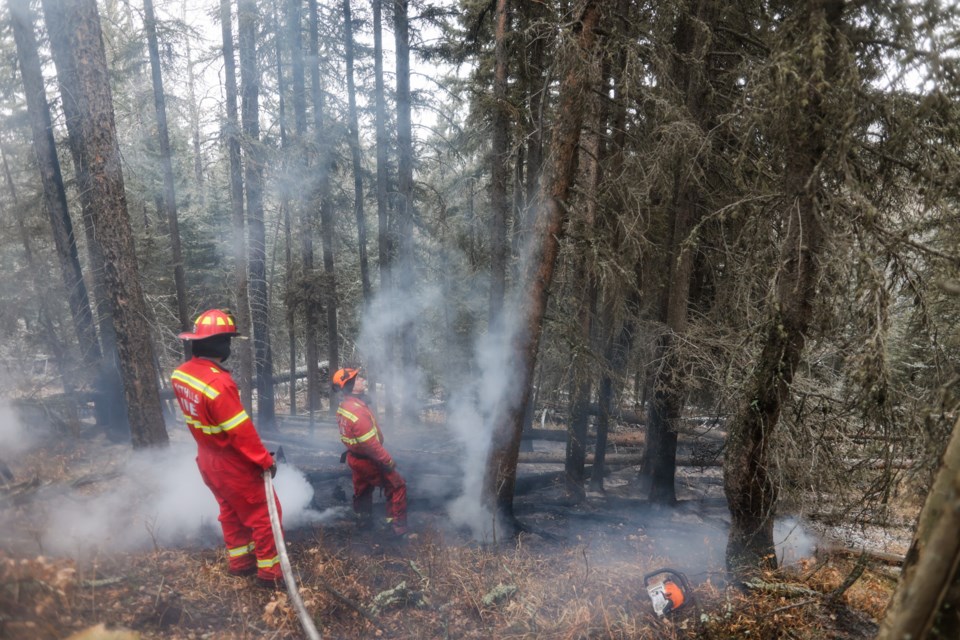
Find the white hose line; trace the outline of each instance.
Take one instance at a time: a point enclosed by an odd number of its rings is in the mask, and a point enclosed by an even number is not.
[[[307,611],[298,590],[291,565],[288,556],[281,526],[276,506],[275,497],[270,471],[266,470],[263,474],[268,508],[273,534],[278,551],[282,572],[285,580],[287,591],[294,606],[302,626],[309,640],[321,640],[321,636],[315,626],[312,618]]]

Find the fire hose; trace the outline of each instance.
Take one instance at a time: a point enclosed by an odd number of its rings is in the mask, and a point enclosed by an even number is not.
[[[287,590],[302,626],[309,640],[321,640],[321,635],[317,630],[312,618],[307,611],[298,590],[287,552],[280,521],[277,511],[271,473],[267,469],[263,474],[269,514],[273,534],[278,551],[279,559]]]

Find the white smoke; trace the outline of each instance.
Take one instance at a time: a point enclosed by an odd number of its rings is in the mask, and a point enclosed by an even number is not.
[[[132,452],[115,473],[92,473],[95,484],[73,487],[64,494],[38,503],[45,512],[43,532],[39,541],[45,552],[81,557],[95,552],[130,551],[186,544],[214,545],[223,543],[218,520],[219,508],[213,494],[203,482],[195,461],[195,446],[177,444],[163,450]],[[289,529],[321,519],[316,512],[311,512],[312,488],[300,471],[288,465],[280,465],[274,484],[283,512],[284,529]]]
[[[14,456],[28,451],[38,440],[34,433],[23,426],[17,411],[4,400],[0,400],[0,459]]]
[[[474,332],[476,328],[485,328],[489,304],[486,287],[470,271],[463,256],[447,252],[442,255],[444,280],[440,285],[418,283],[417,291],[384,290],[374,299],[363,319],[357,345],[368,367],[377,372],[396,402],[421,401],[432,391],[426,387],[432,375],[444,388],[447,425],[460,448],[462,494],[447,506],[448,517],[455,526],[468,528],[477,540],[489,540],[493,535],[494,518],[482,501],[485,467],[495,421],[503,408],[508,385],[516,383],[516,377],[506,373],[516,370],[511,351],[511,329],[515,323],[506,321],[507,330]],[[424,333],[429,333],[429,343],[421,345],[419,367],[401,369],[397,351],[390,351],[401,329],[412,322]]]
[[[819,541],[817,536],[806,529],[800,521],[793,517],[786,517],[776,521],[774,525],[774,539],[777,556],[778,564],[785,567],[795,564],[801,560],[813,556]]]
[[[453,395],[450,404],[450,424],[464,449],[464,482],[462,495],[448,506],[448,514],[454,524],[468,527],[477,540],[488,540],[492,538],[494,522],[490,511],[482,501],[487,457],[491,446],[494,423],[504,409],[504,401],[510,384],[515,384],[515,379],[504,373],[516,370],[512,363],[511,340],[508,336],[489,334],[482,335],[476,342],[475,354],[479,370],[475,378],[467,380],[468,384]]]

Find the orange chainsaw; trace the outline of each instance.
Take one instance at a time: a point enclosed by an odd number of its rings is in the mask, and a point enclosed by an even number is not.
[[[658,617],[664,617],[673,614],[688,604],[691,599],[691,590],[688,582],[684,574],[669,568],[662,568],[644,575],[644,583],[653,606],[654,611]]]

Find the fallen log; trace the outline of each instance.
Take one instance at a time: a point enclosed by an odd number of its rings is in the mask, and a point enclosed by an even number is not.
[[[830,545],[825,548],[824,552],[829,555],[835,555],[858,558],[864,556],[870,559],[887,565],[898,566],[902,566],[905,560],[905,556],[872,549],[855,549],[839,545]]]
[[[518,459],[518,463],[527,464],[565,464],[565,458],[562,454],[543,452],[521,452]],[[644,454],[620,454],[608,453],[604,460],[604,466],[612,467],[636,466],[642,464],[644,458]],[[683,456],[676,459],[677,467],[716,467],[722,465],[722,459],[718,457],[710,458],[704,458],[689,456]],[[588,454],[584,462],[589,465],[593,465],[595,457],[593,454]]]

